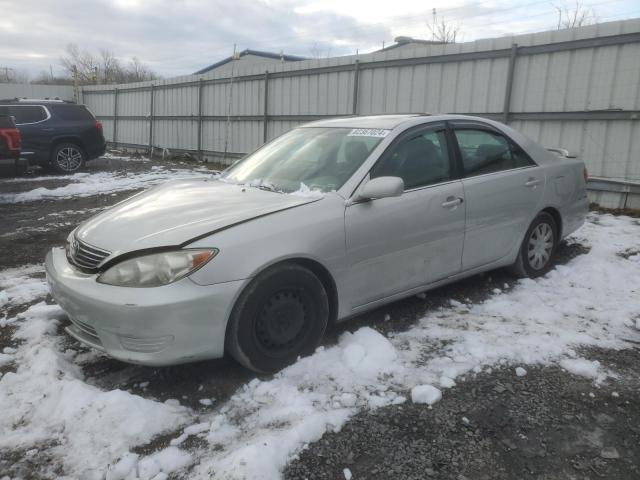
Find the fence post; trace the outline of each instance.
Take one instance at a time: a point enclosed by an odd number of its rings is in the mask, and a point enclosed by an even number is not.
[[[358,96],[359,74],[359,60],[356,59],[354,65],[354,78],[353,93],[352,112],[353,116],[358,114]]]
[[[198,158],[201,162],[203,158],[202,151],[202,99],[203,81],[201,77],[198,81],[198,104],[197,135],[197,149]]]
[[[268,89],[269,73],[267,69],[264,75],[264,93],[263,116],[263,143],[267,143],[268,133]]]
[[[511,47],[511,50],[509,59],[507,76],[506,83],[504,102],[503,113],[503,123],[508,124],[510,108],[512,91],[515,68],[515,64],[517,55],[518,46],[515,42]]]
[[[114,90],[114,102],[113,133],[113,139],[114,147],[118,146],[117,145],[117,131],[118,109],[118,89],[117,86]]]
[[[153,139],[154,117],[154,94],[155,86],[151,83],[150,90],[150,102],[149,125],[148,139],[149,153],[149,157],[152,157],[153,153]]]

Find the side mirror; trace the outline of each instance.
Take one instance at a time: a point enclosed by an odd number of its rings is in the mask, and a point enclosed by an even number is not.
[[[352,202],[353,203],[376,199],[401,196],[404,191],[404,181],[399,177],[385,176],[375,178],[368,181],[360,191],[353,197]]]

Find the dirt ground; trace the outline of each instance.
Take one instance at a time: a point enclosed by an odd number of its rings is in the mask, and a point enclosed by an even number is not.
[[[348,468],[355,478],[446,479],[627,479],[640,478],[640,350],[632,345],[624,351],[592,350],[588,354],[621,374],[618,380],[611,379],[596,388],[590,380],[570,375],[558,368],[527,368],[527,375],[517,378],[509,368],[471,375],[447,392],[436,408],[408,403],[357,414],[339,433],[329,433],[302,452],[285,470],[285,479],[345,478],[343,469]],[[215,398],[218,405],[255,376],[227,359],[163,368],[133,366],[100,356],[82,366],[86,381],[103,389],[117,388],[161,401],[175,397],[194,410],[205,409],[198,399]],[[136,190],[77,198],[0,204],[0,269],[42,263],[47,250],[63,244],[69,232],[84,219],[136,192]],[[455,299],[478,302],[488,297],[493,289],[513,281],[504,271],[495,271],[440,288],[425,296],[406,299],[378,309],[330,329],[324,345],[334,344],[340,333],[367,325],[384,334],[406,330],[426,313]],[[0,452],[0,478],[50,478],[51,466],[47,457],[27,457],[23,451]],[[128,162],[115,159],[100,159],[88,164],[87,171],[145,171],[158,164],[179,168],[202,168],[201,164],[174,161],[156,162]],[[34,188],[33,176],[43,174],[36,171],[25,178],[3,184],[1,193],[23,192]],[[562,263],[589,250],[577,243],[561,244],[557,262]],[[139,452],[152,451],[167,444],[174,432],[139,448]],[[53,175],[37,183],[38,187],[53,188],[69,182]],[[0,349],[13,346],[8,327],[0,335]],[[87,351],[69,337],[67,348]],[[16,311],[0,311],[0,315],[14,315]]]

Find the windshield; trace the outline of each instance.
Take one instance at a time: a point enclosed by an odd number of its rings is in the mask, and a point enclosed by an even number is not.
[[[260,188],[289,193],[309,189],[323,192],[327,192],[339,189],[353,174],[387,133],[389,130],[313,127],[293,130],[266,145],[258,151],[235,164],[223,173],[222,179],[233,183],[246,184]]]

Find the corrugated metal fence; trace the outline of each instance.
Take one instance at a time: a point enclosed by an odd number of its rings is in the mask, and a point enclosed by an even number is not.
[[[84,87],[83,100],[103,122],[108,139],[118,145],[186,151],[227,163],[299,124],[316,119],[341,115],[422,112],[466,113],[504,121],[546,146],[562,146],[582,157],[593,176],[640,181],[640,20],[636,19],[573,29],[444,45],[421,46],[408,51],[401,48],[371,54],[304,61],[280,65],[265,72],[259,67],[238,71],[232,77],[226,72],[184,77],[161,81],[115,86]],[[612,201],[623,198],[617,194]]]
[[[76,100],[74,97],[74,90],[73,86],[59,85],[19,84],[8,84],[0,83],[0,99],[10,99],[18,97],[36,98],[40,99],[47,98],[58,98],[71,101]]]

